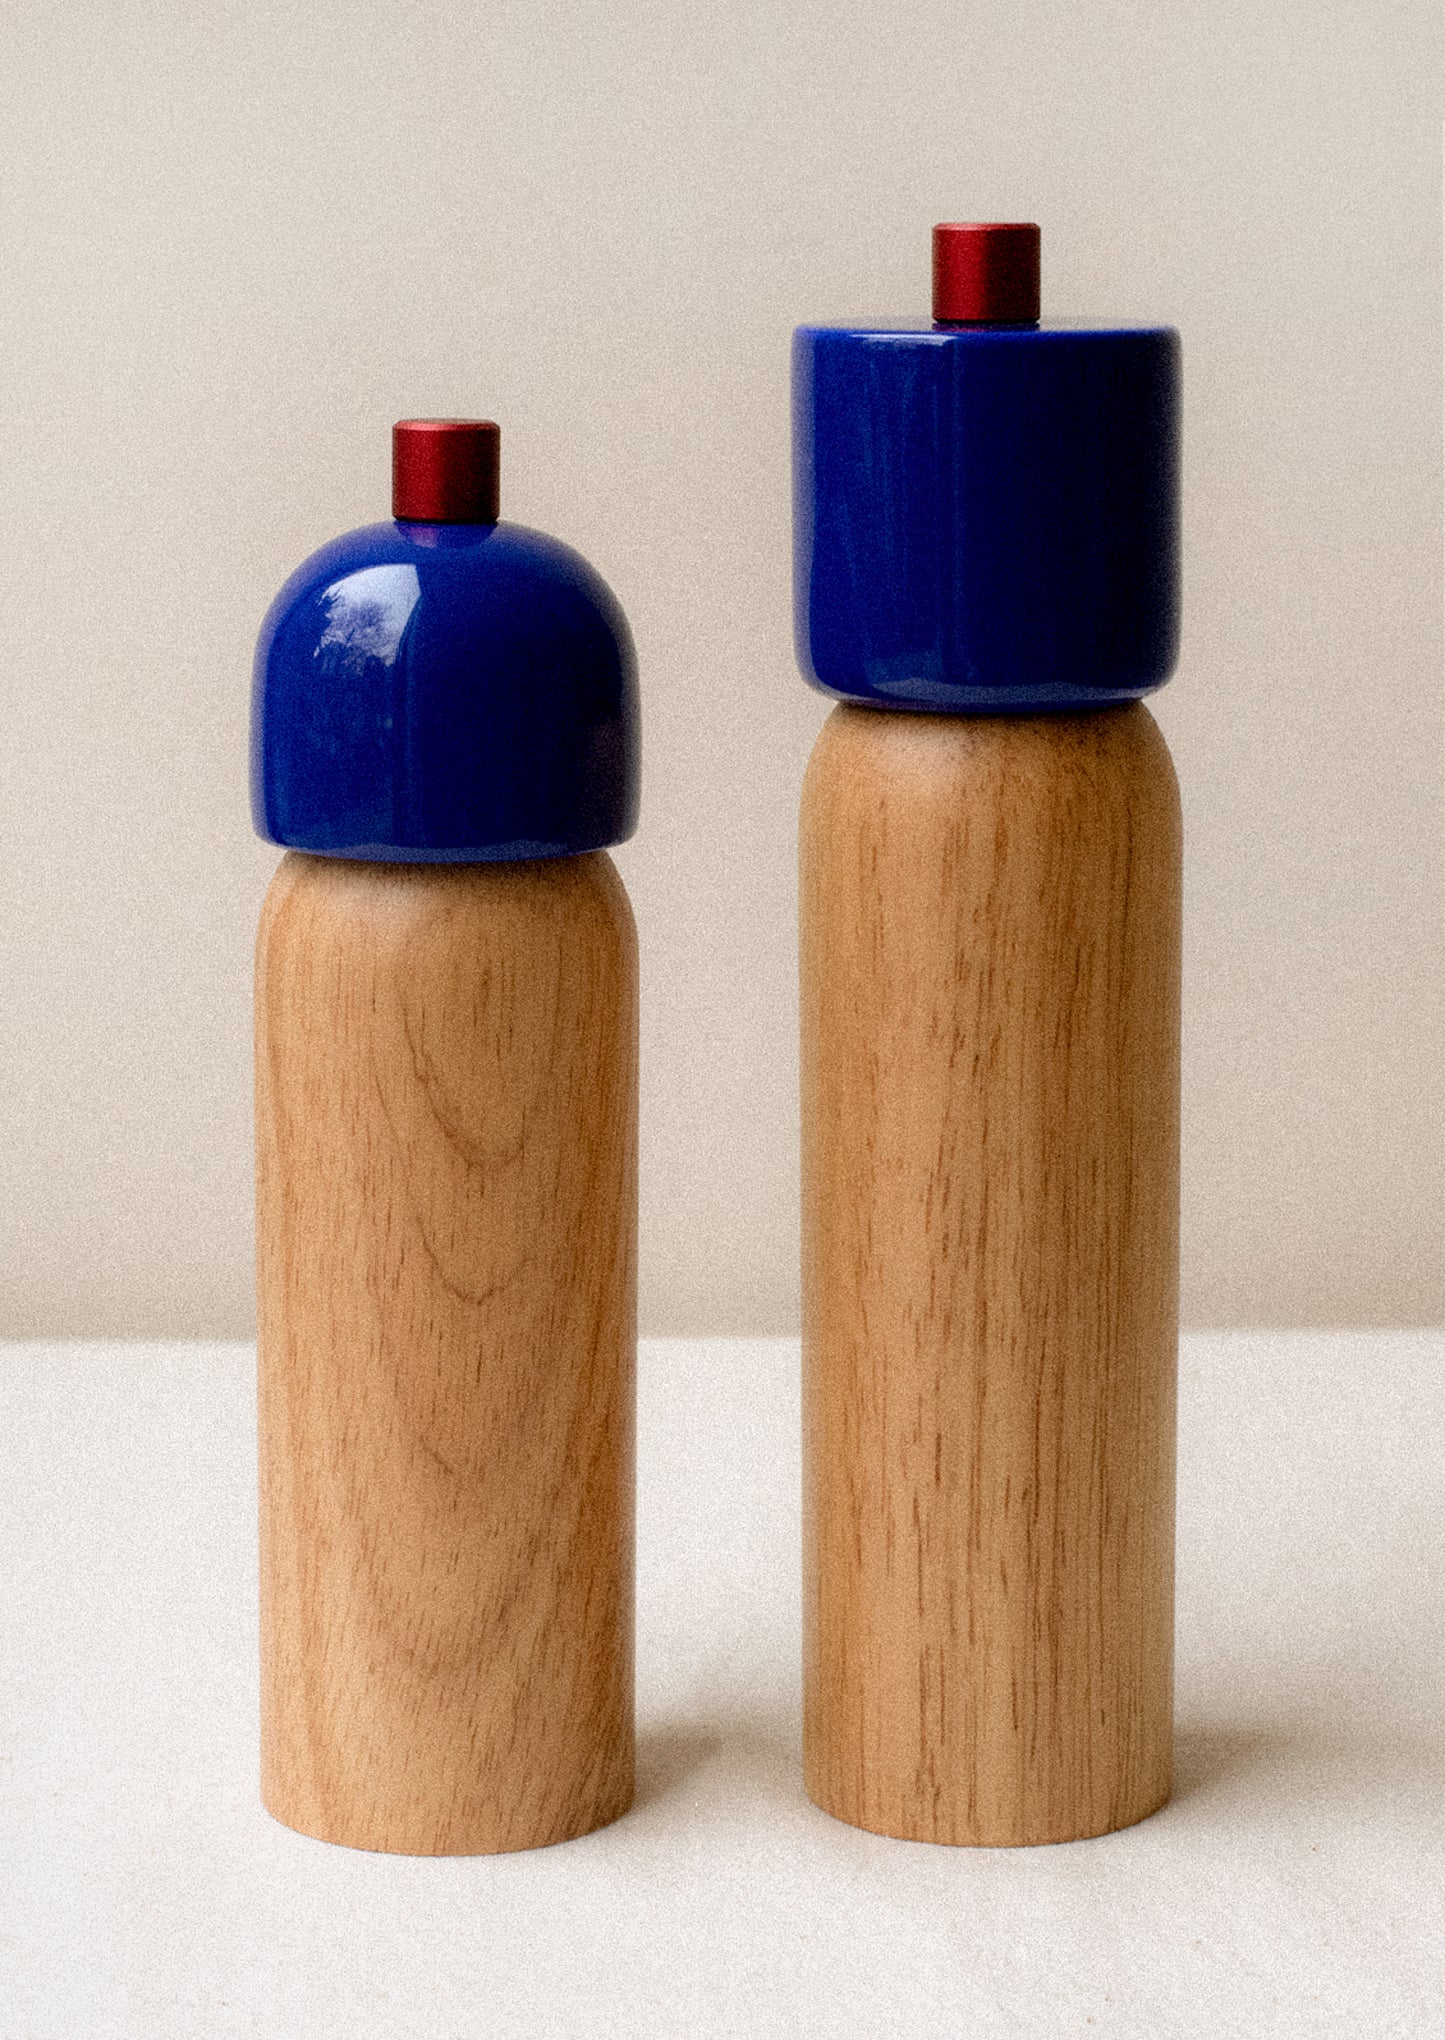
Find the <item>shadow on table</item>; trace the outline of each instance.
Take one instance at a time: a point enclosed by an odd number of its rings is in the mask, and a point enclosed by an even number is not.
[[[642,1728],[638,1733],[635,1807],[641,1810],[694,1787],[701,1772],[722,1773],[728,1785],[772,1797],[778,1791],[802,1796],[799,1741],[783,1718],[761,1715]]]
[[[1426,1795],[1438,1803],[1445,1791],[1445,1731],[1431,1734],[1409,1725],[1321,1715],[1239,1724],[1181,1724],[1176,1731],[1173,1806],[1260,1795],[1304,1805],[1314,1801],[1377,1801],[1386,1797]]]
[[[1180,1726],[1176,1728],[1173,1804],[1211,1794],[1247,1778],[1259,1778],[1277,1770],[1298,1754],[1303,1728],[1284,1725],[1226,1726]]]

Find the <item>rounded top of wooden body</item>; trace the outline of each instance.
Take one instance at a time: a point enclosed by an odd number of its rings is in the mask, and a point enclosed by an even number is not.
[[[251,777],[253,818],[259,835],[284,846],[334,856],[405,862],[477,862],[577,854],[621,843],[635,829],[639,794],[639,725],[635,657],[625,617],[609,588],[581,556],[557,540],[518,524],[400,521],[369,525],[333,541],[304,562],[281,589],[262,626],[254,668]]]
[[[1060,322],[953,325],[912,318],[851,327],[803,326],[794,335],[795,614],[797,659],[808,683],[835,697],[900,709],[1021,712],[1100,705],[1142,697],[1168,679],[1177,654],[1179,619],[1178,476],[1179,340],[1171,327]]]

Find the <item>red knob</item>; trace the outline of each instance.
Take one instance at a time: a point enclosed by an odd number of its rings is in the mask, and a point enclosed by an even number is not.
[[[933,231],[933,319],[943,323],[1032,323],[1040,317],[1040,229],[1035,223],[950,224],[936,225]]]
[[[393,517],[402,520],[442,523],[496,523],[499,513],[499,427],[488,420],[402,420],[393,427]]]

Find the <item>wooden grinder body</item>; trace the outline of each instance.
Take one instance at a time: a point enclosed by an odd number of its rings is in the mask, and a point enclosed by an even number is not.
[[[1177,1300],[1180,817],[1174,771],[1153,718],[1140,703],[1083,713],[968,717],[839,706],[821,733],[804,785],[801,837],[803,1126],[806,1785],[818,1805],[857,1825],[892,1835],[957,1844],[1038,1844],[1092,1835],[1137,1821],[1166,1800],[1171,1776],[1173,1491]]]
[[[636,941],[625,890],[605,852],[522,862],[437,865],[340,860],[291,852],[277,870],[258,938],[256,1020],[259,1257],[263,1799],[278,1819],[312,1836],[370,1849],[426,1854],[516,1850],[579,1835],[623,1813],[633,1791],[632,1634],[636,1171]]]

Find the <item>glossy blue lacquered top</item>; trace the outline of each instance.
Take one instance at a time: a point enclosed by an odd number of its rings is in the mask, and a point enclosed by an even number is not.
[[[797,655],[806,679],[828,694],[884,706],[929,710],[1028,712],[1133,699],[1163,684],[1172,669],[1178,644],[1178,335],[1168,327],[1065,324],[951,326],[909,319],[855,328],[801,327],[794,339],[795,599]]]
[[[252,806],[258,833],[279,844],[328,855],[396,861],[459,862],[558,856],[614,845],[633,833],[638,808],[638,704],[633,649],[622,610],[600,577],[570,547],[514,524],[395,521],[358,529],[314,553],[285,584],[264,621],[256,654],[252,730]]]

